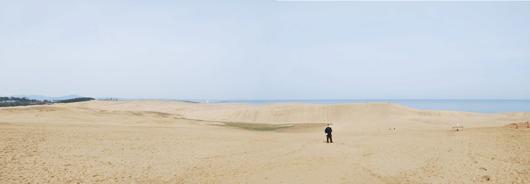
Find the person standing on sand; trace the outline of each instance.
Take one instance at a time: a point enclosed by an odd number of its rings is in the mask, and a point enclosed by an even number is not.
[[[332,129],[330,125],[328,123],[328,127],[326,127],[325,131],[327,139],[327,142],[328,144],[331,140],[331,143],[333,143],[332,138]]]

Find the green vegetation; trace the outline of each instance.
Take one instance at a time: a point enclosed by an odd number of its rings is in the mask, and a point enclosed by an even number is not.
[[[78,102],[87,101],[94,100],[94,98],[84,97],[80,97],[82,98],[78,98],[63,100],[58,101],[55,103],[69,103]]]
[[[32,99],[28,99],[24,97],[23,98],[11,97],[0,97],[0,107],[18,106],[37,105],[41,105],[47,103],[45,102]]]
[[[293,125],[283,124],[275,124],[255,123],[241,123],[227,122],[223,122],[223,124],[215,124],[218,126],[231,127],[240,128],[248,130],[261,131],[274,131],[279,129],[290,128],[294,127]]]
[[[22,106],[35,105],[40,105],[58,103],[68,103],[86,101],[94,100],[94,98],[90,98],[86,97],[63,100],[55,101],[50,101],[46,100],[42,101],[33,99],[28,99],[25,97],[21,98],[13,97],[0,97],[0,107]]]

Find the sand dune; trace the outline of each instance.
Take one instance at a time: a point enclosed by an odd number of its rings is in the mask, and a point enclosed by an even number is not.
[[[414,109],[397,104],[387,103],[334,104],[332,105],[326,105],[291,103],[270,104],[264,105],[230,104],[199,104],[180,102],[156,101],[136,101],[110,102],[100,101],[95,103],[83,104],[78,105],[99,109],[99,108],[118,111],[144,111],[148,110],[173,114],[184,118],[219,121],[249,122],[270,123],[324,123],[345,124],[354,126],[363,131],[376,130],[381,128],[396,127],[404,129],[446,129],[458,123],[467,127],[488,127],[501,126],[512,123],[530,120],[530,113],[517,113],[487,114],[453,111],[430,111]]]
[[[308,104],[278,104],[256,105],[234,104],[201,104],[161,101],[93,101],[89,102],[43,106],[0,108],[0,183],[92,183],[96,182],[113,183],[322,183],[461,183],[483,182],[504,183],[530,183],[530,131],[523,122],[530,121],[530,113],[485,114],[449,111],[425,111],[410,108],[396,104],[382,103],[322,105]],[[262,132],[215,126],[214,123],[231,122],[292,124],[305,123],[333,123],[335,144],[326,144],[323,132],[324,127],[270,132]],[[457,123],[466,127],[457,132],[450,129]],[[520,129],[516,131],[513,123],[519,123]]]

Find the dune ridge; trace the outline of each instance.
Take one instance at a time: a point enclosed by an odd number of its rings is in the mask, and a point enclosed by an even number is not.
[[[102,108],[113,110],[129,110],[136,111],[149,110],[174,114],[185,118],[218,121],[248,122],[265,123],[333,123],[338,125],[347,124],[356,126],[361,130],[374,130],[389,127],[398,127],[408,129],[431,129],[450,128],[457,123],[469,127],[485,127],[502,126],[507,124],[530,120],[530,113],[525,112],[513,113],[486,114],[456,111],[424,110],[420,110],[411,108],[397,104],[389,103],[332,104],[330,105],[290,103],[267,104],[263,105],[233,104],[227,103],[220,104],[192,103],[164,101],[126,101],[117,103],[107,102],[94,102],[78,105],[87,107]]]

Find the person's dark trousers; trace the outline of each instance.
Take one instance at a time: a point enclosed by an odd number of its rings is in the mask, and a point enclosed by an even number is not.
[[[328,144],[331,140],[331,143],[333,143],[332,138],[332,137],[333,136],[329,135],[327,137],[327,142]]]

